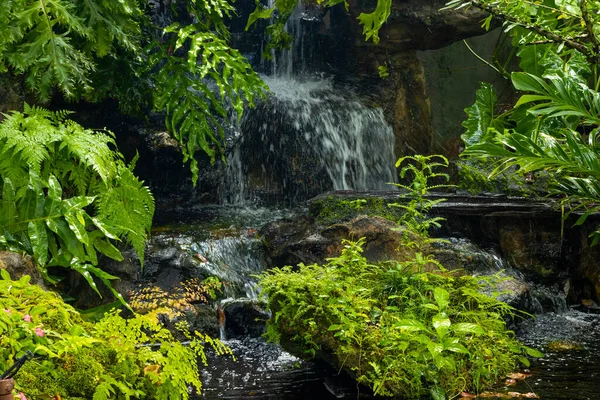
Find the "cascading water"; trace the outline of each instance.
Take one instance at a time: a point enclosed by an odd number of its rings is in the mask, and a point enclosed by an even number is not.
[[[257,105],[256,109],[247,111],[234,145],[230,148],[226,178],[222,193],[222,202],[236,204],[261,200],[293,204],[328,190],[374,190],[386,188],[386,183],[395,181],[394,133],[391,127],[386,121],[381,109],[367,107],[350,88],[335,84],[332,78],[325,78],[319,73],[311,72],[307,60],[311,59],[310,40],[306,40],[307,33],[304,29],[305,22],[315,18],[299,2],[285,28],[295,39],[291,49],[272,51],[271,76],[262,76],[270,89],[267,100]]]
[[[530,282],[523,273],[512,266],[493,249],[482,249],[468,239],[451,237],[446,239],[446,243],[438,244],[437,258],[445,265],[457,265],[473,276],[495,275],[502,279],[495,288],[484,288],[488,295],[492,295],[492,292],[500,292],[498,299],[507,303],[517,308],[533,314],[541,314],[547,312],[565,313],[568,309],[565,292],[556,285],[551,287],[535,282]]]

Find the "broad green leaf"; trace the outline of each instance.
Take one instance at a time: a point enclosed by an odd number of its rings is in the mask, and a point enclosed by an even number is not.
[[[462,124],[466,131],[461,138],[468,148],[468,146],[490,140],[494,135],[493,129],[502,130],[501,124],[494,117],[494,111],[497,104],[497,100],[493,85],[486,83],[480,83],[480,87],[476,92],[476,99],[474,104],[464,110],[467,115],[467,119]]]
[[[247,23],[245,28],[246,32],[257,20],[262,19],[270,19],[272,16],[275,9],[274,7],[270,8],[267,8],[260,3],[260,1],[256,1],[256,9],[249,15]]]
[[[430,389],[430,393],[433,400],[446,400],[446,396],[444,390],[440,387],[436,385]]]
[[[391,8],[392,0],[377,0],[376,9],[371,13],[361,13],[357,18],[363,26],[363,32],[366,41],[372,38],[374,44],[378,44],[380,40],[379,35],[379,30],[387,20],[391,12]]]
[[[479,325],[475,323],[457,323],[452,325],[452,329],[456,332],[467,333],[471,333],[477,335],[477,336],[484,335],[485,333],[484,329]]]
[[[48,251],[49,249],[47,228],[43,220],[36,220],[28,223],[28,234],[31,244],[33,251],[33,256],[37,263],[43,266],[48,262]]]
[[[93,246],[101,253],[117,261],[121,261],[124,259],[122,254],[109,240],[98,238],[93,241]]]
[[[448,330],[451,325],[451,322],[449,318],[444,314],[436,314],[432,319],[432,324],[437,333],[438,338],[443,338],[446,334]]]
[[[427,331],[427,329],[425,325],[421,322],[417,320],[399,320],[393,325],[397,328],[398,328],[409,331]]]
[[[443,310],[448,307],[450,295],[446,289],[440,287],[436,287],[433,292],[436,303],[437,303],[440,310]]]
[[[529,356],[539,358],[544,357],[544,354],[541,352],[537,350],[530,347],[525,346],[522,348],[524,348],[526,352]]]

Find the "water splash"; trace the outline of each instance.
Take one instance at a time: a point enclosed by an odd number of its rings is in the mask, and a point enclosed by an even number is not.
[[[225,202],[254,201],[261,191],[277,194],[281,198],[304,200],[328,190],[378,190],[389,189],[387,183],[395,181],[394,135],[391,126],[386,122],[382,109],[366,107],[351,91],[344,88],[335,87],[330,79],[306,80],[272,77],[263,77],[271,89],[270,97],[255,110],[248,112],[242,126],[242,136],[228,158],[227,183],[224,187]]]
[[[295,39],[289,49],[272,50],[269,68],[262,68],[271,74],[262,77],[271,90],[267,99],[252,110],[247,110],[244,119],[229,148],[225,180],[222,186],[221,199],[223,204],[246,204],[269,200],[269,196],[277,202],[292,205],[329,190],[380,190],[388,188],[385,184],[395,181],[395,141],[392,128],[386,121],[381,108],[368,106],[348,87],[336,84],[321,73],[311,70],[314,56],[310,43],[316,42],[308,37],[314,33],[312,28],[320,19],[320,11],[299,1],[283,29]]]

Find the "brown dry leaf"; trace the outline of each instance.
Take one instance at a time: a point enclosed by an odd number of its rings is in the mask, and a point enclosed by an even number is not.
[[[145,367],[144,368],[144,374],[153,373],[158,373],[159,369],[160,369],[160,365],[154,364],[153,365],[149,365]]]
[[[505,384],[507,386],[511,386],[516,384],[518,382],[514,379],[506,379]]]
[[[480,394],[479,393],[478,397],[483,398],[503,398],[506,396],[502,393],[492,392],[484,392]]]
[[[465,392],[463,392],[460,394],[460,398],[467,399],[471,399],[476,398],[476,396],[472,394]]]
[[[519,398],[521,397],[521,393],[519,392],[508,392],[507,394],[509,398]]]
[[[532,392],[529,392],[521,395],[523,396],[521,397],[526,398],[530,398],[539,399],[539,396],[536,394]]]
[[[517,372],[515,373],[507,374],[507,378],[513,379],[519,381],[519,380],[523,380],[532,375],[530,374]]]

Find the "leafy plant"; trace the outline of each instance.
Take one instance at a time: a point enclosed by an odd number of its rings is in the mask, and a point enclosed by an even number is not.
[[[48,101],[54,87],[58,87],[67,98],[72,99],[78,98],[91,92],[94,84],[90,78],[90,74],[97,66],[97,59],[116,56],[119,50],[134,52],[140,50],[140,31],[139,23],[142,13],[136,1],[126,0],[118,2],[106,2],[90,1],[78,3],[64,0],[43,0],[35,2],[30,2],[7,0],[0,5],[0,72],[11,71],[20,74],[25,74],[28,87],[37,94],[42,101]]]
[[[223,122],[228,121],[230,112],[225,105],[228,101],[240,122],[245,106],[253,107],[256,96],[261,96],[267,88],[238,50],[229,48],[227,41],[216,33],[208,31],[210,24],[197,23],[183,27],[173,24],[165,29],[165,33],[174,35],[166,51],[162,45],[149,59],[151,67],[159,70],[155,77],[157,88],[154,94],[154,108],[159,111],[166,110],[166,126],[180,143],[185,162],[189,161],[195,185],[199,170],[195,155],[196,151],[204,151],[214,162],[217,155],[223,156],[225,138]],[[233,8],[224,0],[218,9],[225,15],[229,16]],[[188,49],[186,58],[172,56],[169,52],[176,52],[183,48]],[[221,21],[217,29],[227,31]],[[211,89],[215,84],[218,90]]]
[[[434,206],[446,200],[445,198],[433,199],[427,197],[431,190],[450,187],[454,186],[443,183],[429,183],[433,180],[447,182],[449,179],[449,175],[442,172],[436,172],[440,168],[448,168],[449,162],[444,156],[438,155],[425,156],[421,155],[401,157],[396,163],[396,169],[405,164],[400,171],[400,179],[410,178],[410,184],[392,183],[392,185],[402,188],[408,192],[406,196],[411,199],[407,204],[395,203],[388,204],[388,206],[403,208],[405,212],[398,222],[424,237],[428,236],[429,229],[432,227],[440,227],[439,222],[444,219],[440,217],[429,217],[428,214]]]
[[[181,144],[185,162],[189,160],[195,183],[198,173],[198,167],[194,157],[198,151],[206,152],[213,163],[224,145],[223,124],[230,118],[223,104],[230,103],[240,119],[244,104],[252,106],[256,95],[261,96],[266,86],[239,52],[229,47],[230,36],[224,21],[234,13],[235,9],[228,0],[204,1],[186,0],[181,4],[194,22],[184,26],[172,25],[163,30],[152,24],[153,6],[132,0],[124,0],[116,2],[91,0],[79,3],[68,0],[42,0],[34,2],[7,0],[0,5],[0,74],[5,72],[22,77],[41,102],[48,102],[56,88],[69,100],[83,99],[94,102],[109,98],[117,99],[123,111],[140,113],[151,107],[166,114],[165,122],[169,130]],[[168,10],[175,15],[177,6],[174,1]]]
[[[267,8],[257,0],[255,11],[250,15],[245,29],[247,30],[257,21],[262,19],[275,20],[272,24],[267,27],[266,33],[269,38],[269,42],[263,54],[264,57],[269,59],[271,50],[276,49],[288,49],[291,45],[294,39],[284,29],[285,24],[290,17],[297,4],[296,0],[275,0],[272,8]],[[390,15],[391,11],[392,0],[378,0],[374,11],[370,13],[361,13],[357,18],[363,27],[363,33],[367,42],[370,38],[376,44],[380,42],[379,31]],[[348,0],[317,0],[318,4],[328,7],[332,7],[338,4],[343,3],[347,11],[349,6]],[[385,76],[387,69],[383,71],[380,66],[379,72],[381,77]]]
[[[206,365],[204,346],[209,345],[219,354],[230,354],[230,350],[220,342],[197,332],[191,333],[182,325],[182,331],[190,341],[189,346],[185,346],[160,324],[157,317],[162,310],[129,319],[120,318],[118,311],[108,312],[100,322],[93,324],[83,322],[76,311],[64,302],[55,294],[28,283],[29,277],[25,276],[18,281],[12,281],[5,270],[1,270],[0,289],[0,370],[6,370],[15,359],[29,350],[35,354],[35,358],[27,362],[20,371],[17,380],[17,389],[29,398],[100,399],[128,398],[137,399],[189,399],[188,385],[200,392],[201,388],[198,367],[198,358]]]
[[[568,53],[572,51],[576,51],[585,57],[591,66],[597,63],[600,52],[600,43],[598,39],[598,28],[600,4],[596,1],[583,0],[579,1],[542,1],[538,2],[526,0],[505,1],[501,0],[452,0],[447,2],[446,9],[458,9],[466,7],[475,7],[491,13],[483,25],[489,29],[491,20],[495,17],[502,20],[506,31],[516,31],[515,42],[521,46],[531,44],[551,44],[560,52]]]
[[[361,255],[364,238],[356,242],[347,241],[341,255],[332,259],[325,265],[303,265],[273,269],[261,276],[260,286],[268,296],[268,304],[273,314],[268,326],[268,336],[283,343],[285,347],[306,356],[329,358],[333,355],[339,368],[350,372],[358,381],[371,386],[376,394],[418,398],[427,394],[434,394],[439,398],[451,398],[465,390],[481,391],[514,369],[519,361],[528,365],[525,355],[540,356],[539,352],[521,345],[505,326],[504,317],[515,315],[515,309],[481,293],[481,288],[495,282],[497,277],[460,277],[443,270],[425,272],[417,258],[403,262],[386,262],[371,264]]]
[[[475,104],[466,110],[469,118],[462,124],[467,130],[462,137],[467,147],[463,153],[464,157],[486,160],[494,165],[490,176],[494,176],[510,168],[518,167],[520,173],[533,173],[546,170],[555,181],[550,184],[549,194],[561,198],[560,204],[570,206],[570,211],[582,211],[575,224],[582,224],[590,214],[599,211],[600,191],[596,181],[600,171],[600,156],[596,142],[600,123],[599,78],[597,64],[600,48],[598,25],[600,3],[593,1],[532,2],[528,1],[505,2],[493,0],[452,0],[446,5],[450,8],[473,6],[485,10],[504,21],[506,31],[511,32],[523,72],[512,72],[511,77],[514,88],[523,93],[512,109],[496,115],[495,95],[491,86],[482,83]],[[600,229],[591,234],[593,245],[600,241]]]
[[[167,292],[157,286],[149,285],[141,286],[131,291],[128,301],[133,310],[138,313],[143,314],[154,311],[158,309],[167,309],[166,315],[173,319],[182,316],[193,308],[193,304],[202,303],[207,303],[211,300],[215,299],[218,293],[222,292],[223,284],[217,277],[210,277],[202,281],[197,278],[193,278],[182,282],[175,287],[172,291]]]
[[[98,252],[119,261],[123,258],[115,243],[124,240],[131,244],[143,264],[145,242],[150,230],[154,208],[154,200],[148,189],[132,174],[133,164],[126,166],[121,154],[117,152],[113,136],[111,132],[87,130],[67,118],[68,112],[53,112],[25,105],[25,113],[16,112],[6,116],[0,127],[0,248],[16,251],[24,251],[32,256],[45,278],[52,281],[46,267],[67,267],[79,272],[100,295],[93,277],[97,277],[111,288],[110,281],[116,278],[98,268]],[[113,289],[113,294],[124,303],[122,296]]]

